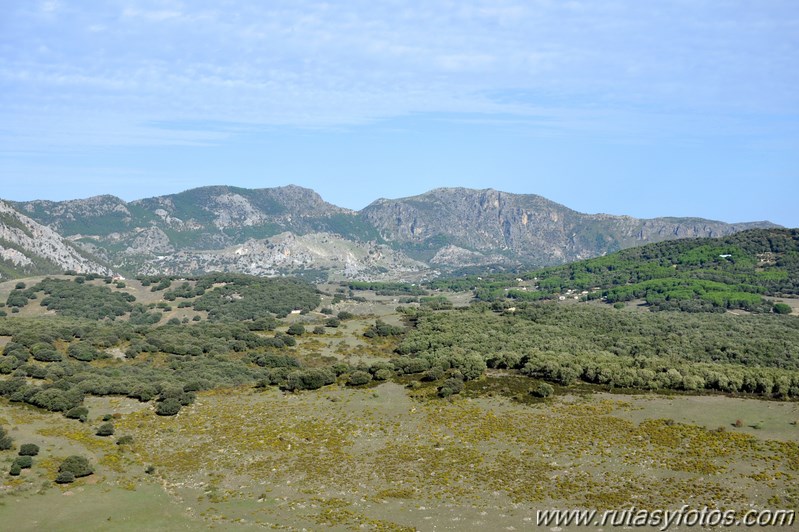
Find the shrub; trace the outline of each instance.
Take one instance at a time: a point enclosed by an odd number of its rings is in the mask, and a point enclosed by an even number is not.
[[[450,396],[454,394],[459,394],[463,389],[464,385],[462,380],[457,378],[448,378],[444,383],[438,390],[438,394],[441,398]]]
[[[82,422],[85,422],[87,420],[89,411],[87,407],[83,406],[79,406],[72,408],[65,413],[65,417],[72,419],[78,419]]]
[[[15,461],[11,466],[9,473],[12,476],[19,476],[21,473],[21,468]]]
[[[180,410],[182,406],[180,402],[174,398],[169,398],[156,404],[156,414],[162,416],[172,416],[177,414]]]
[[[28,443],[21,445],[18,455],[22,456],[34,456],[38,455],[40,449],[38,445],[30,443]]]
[[[333,317],[329,318],[325,321],[325,326],[333,328],[335,328],[339,327],[341,322],[338,318]]]
[[[320,335],[325,333],[325,328],[322,326],[315,326],[313,330],[313,334]]]
[[[61,484],[68,484],[74,482],[76,477],[73,472],[67,471],[61,471],[57,476],[55,482]]]
[[[84,342],[78,342],[69,346],[67,353],[70,357],[80,361],[88,362],[101,357],[101,353],[93,346]]]
[[[350,312],[346,311],[341,311],[337,314],[337,318],[342,321],[348,320],[353,318],[354,316],[355,315]]]
[[[127,395],[129,397],[137,399],[142,402],[148,402],[158,395],[158,392],[155,386],[147,383],[136,383],[131,389]]]
[[[121,437],[116,441],[116,445],[125,445],[132,444],[134,440],[133,436],[129,435],[126,435]]]
[[[59,467],[59,473],[68,472],[72,474],[76,478],[90,475],[94,472],[88,460],[85,457],[77,455],[73,455],[66,458]]]
[[[347,381],[347,385],[352,386],[359,386],[367,384],[372,381],[372,375],[367,372],[358,370],[350,374]]]
[[[393,374],[393,373],[390,369],[386,368],[381,368],[375,372],[374,377],[375,380],[387,380],[391,378]]]
[[[32,467],[32,456],[18,456],[13,463],[18,465],[21,469],[28,469]]]
[[[790,306],[784,303],[775,303],[773,306],[773,312],[779,314],[790,314],[792,310]]]
[[[544,398],[551,396],[554,392],[554,387],[547,383],[541,381],[538,386],[531,390],[531,394],[537,397]]]
[[[33,358],[38,361],[43,362],[60,362],[62,359],[61,355],[54,349],[50,347],[51,348],[41,349],[32,352]]]
[[[444,370],[439,366],[434,366],[423,373],[421,379],[423,381],[434,381],[438,380],[444,376]]]
[[[110,436],[114,434],[114,427],[112,423],[103,423],[97,430],[96,435],[105,437],[106,436]]]
[[[305,333],[305,329],[303,325],[299,323],[295,323],[288,327],[287,333],[290,335],[296,336],[300,336],[304,334]]]
[[[312,368],[305,370],[298,370],[292,371],[286,375],[285,383],[282,384],[282,388],[289,391],[298,390],[314,390],[326,385],[334,383],[336,379],[334,372],[326,368]]]

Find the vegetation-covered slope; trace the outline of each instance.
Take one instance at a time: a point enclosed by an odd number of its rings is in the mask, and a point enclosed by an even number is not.
[[[771,305],[761,296],[799,295],[799,229],[760,229],[746,231],[720,239],[693,239],[665,242],[626,250],[607,256],[578,262],[533,273],[542,291],[552,293],[569,290],[580,291],[600,288],[587,295],[589,299],[603,297],[610,303],[642,298],[655,309],[706,310],[736,308],[751,310],[771,310]]]

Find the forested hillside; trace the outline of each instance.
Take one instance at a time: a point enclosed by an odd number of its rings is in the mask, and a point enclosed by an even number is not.
[[[452,290],[473,290],[478,300],[487,301],[511,300],[516,302],[558,298],[563,295],[583,300],[601,300],[611,304],[642,299],[652,310],[679,310],[691,312],[723,312],[729,309],[741,309],[754,312],[788,312],[791,308],[773,301],[781,297],[799,295],[799,229],[753,229],[722,238],[705,238],[668,241],[624,250],[600,257],[520,274],[488,274],[458,278],[441,278],[428,283],[429,288]]]

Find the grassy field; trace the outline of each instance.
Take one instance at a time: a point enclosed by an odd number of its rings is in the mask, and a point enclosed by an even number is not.
[[[0,451],[0,528],[12,530],[187,530],[207,529],[470,530],[533,530],[536,510],[551,508],[623,509],[633,505],[639,508],[709,507],[744,511],[750,508],[799,509],[799,403],[710,395],[605,393],[587,383],[558,388],[550,399],[535,399],[529,392],[539,381],[506,371],[492,370],[468,384],[462,394],[443,399],[436,396],[436,383],[418,383],[419,375],[353,389],[340,382],[312,392],[285,393],[276,388],[247,386],[198,392],[196,401],[172,417],[156,416],[153,404],[120,397],[86,397],[91,418],[84,423],[26,405],[0,400],[0,425],[7,428],[16,446],[35,442],[41,449],[31,468],[15,478],[7,473],[17,451]],[[362,332],[378,319],[401,325],[396,298],[361,291],[366,301],[342,301],[333,307],[334,314],[345,309],[356,316],[318,334],[301,335],[293,352],[309,368],[339,360],[352,364],[389,358],[397,340],[390,338],[365,339]],[[95,473],[64,487],[54,482],[60,462],[73,453],[88,457]],[[130,280],[124,287],[144,303],[161,303],[161,294]],[[291,314],[277,330],[299,321],[309,329],[324,323],[327,314]],[[111,415],[117,432],[108,438],[94,434],[105,415]],[[33,302],[22,311],[40,315],[44,309]],[[462,294],[451,295],[456,305],[468,303]],[[132,436],[132,444],[116,445],[121,436]],[[6,283],[0,286],[0,298],[14,287]],[[331,295],[325,295],[320,308],[331,305]]]
[[[553,507],[621,508],[634,504],[640,508],[674,507],[677,502],[743,511],[749,507],[798,508],[799,428],[790,424],[797,416],[796,404],[717,397],[620,396],[607,394],[567,395],[534,404],[521,404],[502,396],[433,400],[426,389],[411,391],[394,382],[367,389],[354,389],[332,385],[318,391],[295,394],[246,388],[202,393],[196,403],[172,418],[154,416],[149,407],[130,400],[96,399],[91,410],[116,414],[117,435],[133,435],[134,445],[122,451],[111,440],[93,435],[94,419],[83,425],[57,415],[6,404],[0,406],[3,424],[13,424],[15,441],[37,443],[43,448],[32,469],[16,481],[4,476],[0,506],[2,523],[15,523],[14,529],[134,529],[145,524],[148,529],[251,526],[293,529],[331,527],[342,529],[471,529],[529,527],[537,509]],[[90,456],[97,469],[96,473],[64,489],[52,483],[58,458],[77,453]],[[734,414],[763,421],[762,429],[732,427]],[[144,474],[145,466],[155,466],[154,474]]]

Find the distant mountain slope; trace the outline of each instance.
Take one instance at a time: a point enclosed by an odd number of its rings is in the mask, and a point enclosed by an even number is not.
[[[37,274],[58,273],[68,270],[106,274],[112,273],[109,269],[81,253],[52,229],[40,224],[16,211],[6,202],[0,200],[0,279],[5,279]]]
[[[313,190],[292,186],[252,189],[223,186],[203,187],[175,194],[127,202],[110,195],[61,202],[33,201],[13,204],[19,211],[52,228],[117,269],[130,272],[194,272],[205,267],[216,270],[283,273],[320,268],[338,276],[385,277],[394,266],[418,276],[435,276],[439,270],[496,264],[507,267],[551,265],[586,258],[653,241],[702,236],[722,236],[753,227],[772,227],[770,223],[729,224],[695,218],[664,218],[641,220],[625,216],[582,214],[539,196],[512,194],[491,190],[437,189],[416,197],[376,201],[358,213],[326,202]],[[274,253],[278,248],[286,256],[301,256],[303,260],[287,259]],[[259,251],[242,256],[241,247]],[[285,239],[287,233],[308,239]]]
[[[603,299],[609,303],[643,299],[655,310],[720,311],[737,308],[752,311],[770,311],[773,305],[763,297],[799,296],[799,229],[754,229],[717,239],[703,238],[663,242],[625,250],[609,255],[533,272],[525,276],[537,280],[538,294],[582,293],[589,299]],[[502,296],[536,298],[536,292],[519,293],[503,291]]]
[[[509,261],[540,265],[564,263],[647,243],[679,238],[724,236],[745,229],[776,226],[768,222],[733,224],[696,218],[659,218],[646,220],[623,216],[582,214],[540,196],[512,194],[493,190],[476,190],[460,188],[442,188],[417,196],[392,200],[379,199],[360,212],[380,233],[384,239],[406,250],[415,257],[430,260],[443,248],[452,246],[483,255],[501,254]]]

